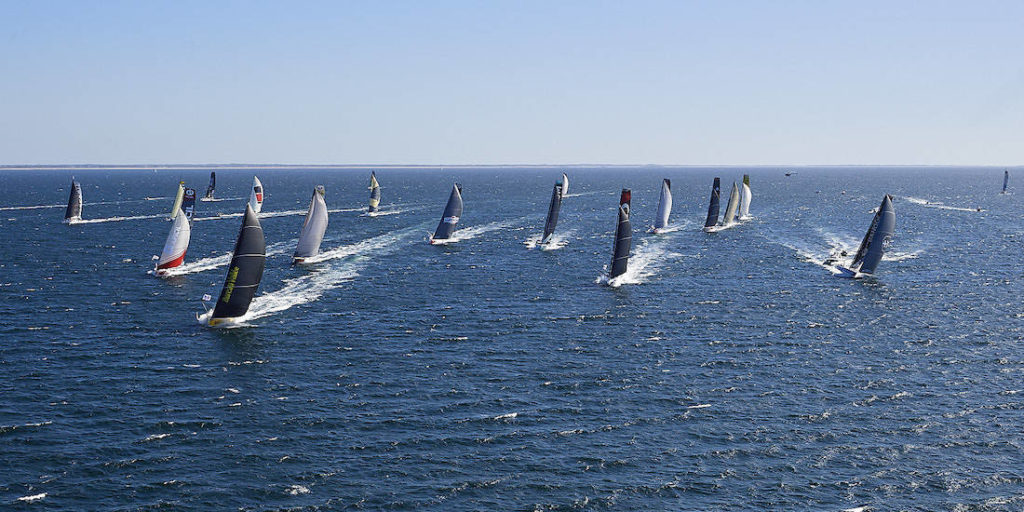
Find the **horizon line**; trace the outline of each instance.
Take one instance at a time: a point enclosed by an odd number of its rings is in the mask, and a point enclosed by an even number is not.
[[[713,167],[736,168],[837,168],[862,167],[977,168],[1013,168],[1021,165],[989,164],[657,164],[647,163],[625,164],[590,163],[546,164],[384,164],[293,164],[271,163],[229,163],[225,164],[209,163],[197,164],[191,163],[111,164],[0,164],[0,170],[57,170],[86,169],[139,170],[175,170],[212,168],[217,169],[373,169],[377,168],[398,169],[488,168],[636,168],[640,167],[663,168],[704,168]]]

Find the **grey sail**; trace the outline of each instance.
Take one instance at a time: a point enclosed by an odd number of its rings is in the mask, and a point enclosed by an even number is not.
[[[260,283],[265,265],[266,251],[264,234],[257,216],[251,206],[247,204],[242,223],[224,285],[208,324],[214,326],[228,319],[240,317],[246,313]]]
[[[663,179],[663,185],[662,187],[658,210],[654,225],[654,229],[657,230],[663,229],[667,227],[672,205],[671,183],[669,179]]]
[[[869,228],[851,264],[851,270],[865,274],[873,274],[883,256],[885,248],[894,233],[895,223],[895,215],[891,195],[885,194],[878,211],[875,215]]]
[[[541,243],[547,243],[552,236],[557,225],[562,198],[564,195],[561,182],[554,185],[545,224]]]
[[[463,212],[463,202],[461,194],[461,185],[457,183],[454,185],[440,221],[431,239],[434,240],[445,240],[451,238],[457,224]]]
[[[613,255],[610,269],[609,278],[613,279],[627,272],[629,254],[631,249],[631,244],[632,230],[629,218],[630,214],[630,209],[631,191],[628,189],[623,189],[620,196],[620,200],[618,210],[618,221],[613,249]]]
[[[1005,194],[1007,193],[1008,182],[1009,176],[1008,170],[1004,170],[1004,180],[1002,189],[1002,193]]]
[[[705,224],[705,228],[709,228],[714,226],[717,224],[720,210],[720,180],[717,176],[714,180],[707,216]]]
[[[211,172],[209,184],[205,194],[204,199],[209,200],[214,198],[214,195],[216,183],[216,176],[215,172]]]
[[[723,225],[728,225],[735,222],[736,214],[738,209],[740,194],[736,184],[734,181],[730,194],[723,220]]]
[[[82,193],[80,185],[78,182],[73,180],[64,219],[65,224],[74,221],[81,220],[82,208]]]
[[[319,253],[321,243],[328,225],[328,214],[324,198],[325,191],[323,186],[318,186],[314,189],[309,208],[300,235],[296,249],[293,256],[293,263],[301,263],[307,258],[315,256]]]
[[[379,184],[375,176],[375,172],[371,171],[370,197],[369,200],[368,212],[374,212],[378,211],[381,196]]]

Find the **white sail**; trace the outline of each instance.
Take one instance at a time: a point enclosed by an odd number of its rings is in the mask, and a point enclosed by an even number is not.
[[[252,185],[251,196],[250,194],[249,204],[252,208],[254,213],[260,214],[264,200],[264,192],[262,184],[258,178],[254,176]]]
[[[157,274],[162,274],[162,270],[180,266],[183,262],[190,240],[190,223],[185,214],[180,214],[175,217],[160,257],[157,264]]]
[[[175,219],[181,210],[181,206],[184,198],[184,181],[180,181],[177,190],[171,212],[170,213],[168,218],[172,220]]]
[[[752,194],[747,180],[745,179],[742,185],[739,214],[741,220],[749,219],[750,217],[749,210]]]
[[[562,176],[562,184],[561,195],[563,198],[568,194],[569,180],[567,174],[563,173]]]
[[[672,206],[671,184],[669,179],[663,179],[663,182],[657,215],[655,220],[654,229],[655,233],[666,228],[668,225],[668,221]]]
[[[734,223],[738,206],[739,198],[739,192],[736,184],[734,181],[723,220],[723,225],[729,225]]]
[[[317,186],[313,193],[310,206],[304,222],[293,258],[293,263],[301,263],[306,259],[317,255],[328,224],[328,216],[327,209],[324,199],[325,192],[323,186]]]

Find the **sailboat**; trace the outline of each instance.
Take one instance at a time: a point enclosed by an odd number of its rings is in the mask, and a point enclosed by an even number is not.
[[[568,177],[566,173],[562,173],[562,188],[561,192],[563,199],[568,193],[569,181]]]
[[[169,215],[168,220],[173,220],[178,214],[181,209],[184,197],[184,181],[180,181],[177,189],[174,202],[171,211]]]
[[[630,189],[622,189],[620,199],[618,210],[618,220],[615,238],[613,248],[613,254],[610,268],[609,269],[609,281],[626,273],[628,266],[628,260],[631,248],[632,229],[629,218],[630,214],[630,209],[631,193]]]
[[[63,223],[68,225],[76,223],[82,220],[81,216],[83,204],[81,186],[73,177],[70,193]]]
[[[744,174],[742,184],[739,212],[739,220],[746,220],[750,219],[749,209],[752,196],[748,174]]]
[[[656,234],[660,234],[666,232],[668,225],[668,221],[672,206],[671,181],[667,178],[663,180],[658,209],[654,224],[649,232]]]
[[[248,203],[246,209],[229,268],[222,291],[213,310],[203,315],[197,315],[197,319],[211,327],[226,326],[237,323],[246,313],[261,281],[265,263],[266,253],[264,234],[256,213]]]
[[[717,224],[720,210],[720,178],[716,177],[715,176],[705,225],[703,229],[706,232],[710,232],[714,231]]]
[[[369,200],[368,213],[378,212],[380,199],[381,198],[380,187],[375,175],[375,172],[371,171],[370,194]]]
[[[189,245],[191,232],[191,223],[194,213],[194,208],[196,197],[195,189],[186,188],[180,213],[174,217],[172,225],[161,254],[158,259],[155,274],[161,276],[166,274],[167,270],[182,265]]]
[[[314,189],[309,207],[292,260],[293,265],[304,263],[306,259],[317,255],[328,224],[328,214],[324,198],[325,190],[321,184]]]
[[[873,219],[868,231],[862,241],[854,258],[849,267],[837,266],[840,277],[855,278],[874,273],[883,256],[884,251],[889,243],[894,233],[895,223],[895,216],[891,195],[886,194],[883,198],[880,206]]]
[[[740,197],[739,191],[736,183],[734,181],[730,194],[723,220],[722,227],[730,226],[735,223]]]
[[[462,186],[455,182],[441,219],[433,235],[429,238],[429,242],[435,245],[453,242],[452,235],[463,211],[463,202],[461,194]]]
[[[216,183],[216,173],[212,170],[210,176],[210,181],[205,194],[201,201],[215,201],[214,195]]]
[[[262,184],[258,178],[254,175],[252,186],[252,188],[248,204],[253,210],[257,214],[261,212],[262,206],[264,199],[264,192]]]
[[[1001,193],[1003,194],[1007,194],[1008,192],[1007,191],[1009,175],[1008,170],[1004,170],[1004,180],[1002,189]]]
[[[543,233],[540,244],[543,245],[547,244],[551,241],[558,221],[561,203],[565,194],[564,184],[567,177],[563,174],[563,181],[554,183],[552,194],[546,219]]]

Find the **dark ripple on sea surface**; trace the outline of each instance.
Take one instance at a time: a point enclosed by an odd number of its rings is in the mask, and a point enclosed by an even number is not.
[[[999,195],[1002,169],[809,168],[787,178],[781,169],[574,169],[559,224],[568,244],[552,252],[530,249],[522,243],[540,232],[550,188],[561,169],[379,170],[384,205],[400,213],[370,218],[351,210],[365,204],[369,170],[218,171],[221,197],[243,197],[255,171],[267,189],[266,212],[294,212],[262,219],[271,253],[251,328],[211,331],[193,321],[200,295],[220,290],[242,200],[199,204],[187,263],[205,259],[172,279],[158,280],[147,274],[166,234],[169,196],[179,179],[204,186],[206,171],[75,171],[85,196],[84,218],[105,222],[62,227],[60,208],[6,209],[60,203],[67,195],[70,172],[0,173],[3,243],[0,250],[0,458],[0,508],[61,510],[220,509],[653,510],[1020,510],[1024,503],[1020,260],[1023,232],[1017,195]],[[838,280],[818,264],[834,247],[855,248],[884,192],[896,195],[897,236],[875,279]],[[711,177],[737,180],[751,173],[754,219],[716,234],[700,233]],[[287,264],[312,186],[325,184],[331,222],[323,247],[331,257],[305,270]],[[594,284],[610,257],[617,191],[633,188],[634,276],[618,289]],[[425,243],[454,180],[464,183],[464,241],[436,248]],[[662,177],[673,179],[676,233],[648,235]]]

